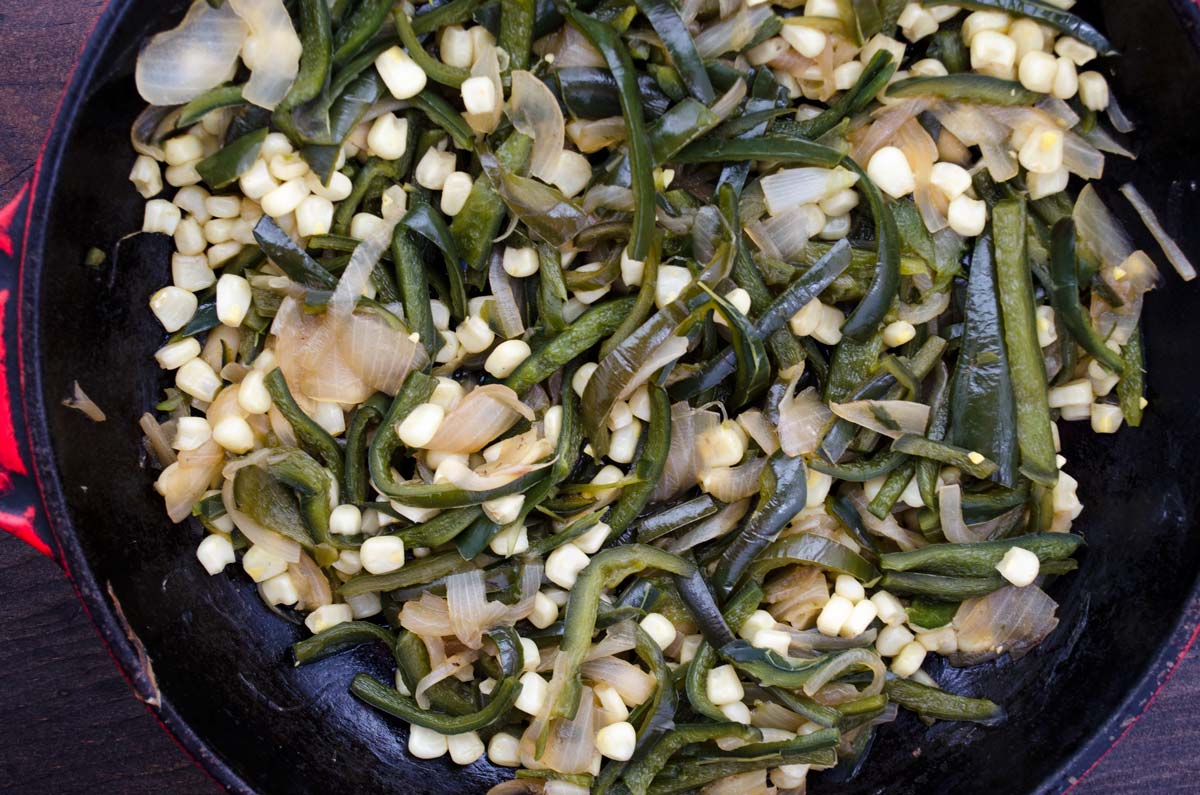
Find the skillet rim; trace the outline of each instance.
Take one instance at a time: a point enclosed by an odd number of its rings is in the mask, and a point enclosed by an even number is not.
[[[119,22],[138,0],[106,0],[77,58],[34,166],[18,266],[18,361],[25,426],[34,478],[55,547],[55,555],[110,655],[140,701],[189,758],[228,791],[242,795],[258,793],[214,751],[155,686],[150,661],[116,603],[99,584],[79,544],[53,454],[42,383],[38,313],[49,214],[58,180],[61,163],[102,54],[113,38]],[[1136,685],[1078,749],[1066,757],[1035,789],[1036,793],[1072,792],[1131,731],[1168,683],[1200,635],[1200,581],[1198,577],[1165,641],[1155,651]],[[1200,0],[1167,0],[1195,46],[1200,50]]]

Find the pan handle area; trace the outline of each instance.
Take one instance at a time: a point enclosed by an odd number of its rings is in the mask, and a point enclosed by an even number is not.
[[[61,565],[59,548],[46,518],[33,470],[24,416],[23,375],[19,353],[21,337],[19,304],[21,272],[30,204],[30,188],[26,183],[13,199],[0,210],[0,531],[6,532]]]

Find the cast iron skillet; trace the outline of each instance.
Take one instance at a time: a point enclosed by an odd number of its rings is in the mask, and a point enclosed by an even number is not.
[[[118,237],[141,226],[141,204],[126,179],[132,160],[127,131],[141,105],[131,78],[135,54],[147,35],[175,24],[186,0],[111,0],[82,55],[28,191],[0,215],[0,252],[15,260],[0,270],[0,303],[9,390],[0,387],[0,466],[7,472],[0,524],[61,562],[139,698],[217,781],[236,793],[482,793],[500,777],[484,760],[468,768],[407,757],[405,729],[355,701],[345,690],[354,672],[365,669],[388,675],[382,650],[364,648],[300,669],[291,666],[289,646],[306,631],[269,613],[244,574],[209,578],[193,557],[200,529],[169,524],[144,463],[136,420],[157,399],[166,380],[149,358],[163,337],[146,304],[150,292],[169,280],[169,241],[149,235],[115,246]],[[1018,793],[1063,791],[1085,773],[1142,711],[1194,638],[1200,615],[1200,538],[1191,523],[1200,506],[1200,424],[1193,418],[1200,377],[1195,365],[1200,330],[1197,291],[1167,273],[1168,288],[1152,294],[1146,308],[1150,407],[1144,427],[1101,439],[1076,427],[1064,432],[1064,446],[1087,509],[1079,528],[1090,541],[1079,572],[1056,583],[1051,594],[1062,604],[1060,628],[1032,655],[963,671],[933,671],[952,690],[990,697],[1007,707],[1010,719],[994,730],[945,722],[928,729],[909,716],[882,730],[862,775],[849,783],[817,782],[818,793]],[[1200,13],[1190,0],[1083,2],[1082,12],[1103,24],[1125,56],[1110,64],[1116,92],[1138,125],[1142,159],[1134,165],[1110,156],[1110,175],[1135,181],[1192,257],[1200,256],[1199,160],[1193,122],[1200,68],[1196,47]],[[98,425],[59,403],[76,379],[109,415]],[[98,271],[80,264],[93,244],[106,248],[110,257]],[[1126,219],[1142,247],[1159,254],[1131,217]]]

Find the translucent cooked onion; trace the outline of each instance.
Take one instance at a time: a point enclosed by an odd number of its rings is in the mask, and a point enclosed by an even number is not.
[[[941,316],[949,307],[952,295],[948,289],[940,292],[931,292],[922,296],[920,302],[916,304],[906,304],[900,301],[897,306],[897,313],[900,319],[909,322],[915,326],[927,323]]]
[[[779,417],[778,432],[780,449],[788,456],[808,455],[816,450],[828,429],[834,414],[821,398],[816,389],[810,386],[798,394],[792,395],[797,382],[793,380],[778,406]]]
[[[1098,180],[1103,177],[1105,165],[1105,154],[1082,137],[1072,132],[1067,132],[1064,137],[1063,156],[1063,165],[1071,173],[1088,180]]]
[[[301,546],[295,541],[266,528],[238,509],[233,493],[233,478],[227,478],[222,487],[222,499],[225,509],[237,528],[253,544],[260,547],[273,556],[291,563],[298,563],[302,552]],[[192,506],[203,492],[188,503],[188,513]],[[219,446],[210,440],[205,446],[210,445],[220,450]]]
[[[454,676],[478,659],[478,652],[473,650],[467,650],[452,655],[419,680],[414,688],[413,695],[418,705],[423,709],[429,709],[431,704],[427,694],[428,690],[438,683]]]
[[[964,520],[961,507],[961,487],[957,484],[947,484],[939,487],[938,492],[938,504],[941,529],[947,540],[952,543],[961,544],[978,543],[987,539],[968,527]]]
[[[451,453],[473,453],[479,451],[510,428],[521,418],[532,422],[535,418],[534,412],[520,400],[519,396],[509,387],[499,384],[490,384],[472,389],[446,416],[426,448]]]
[[[884,107],[872,113],[873,123],[851,134],[853,145],[852,153],[855,160],[864,165],[869,162],[872,155],[881,148],[894,144],[895,137],[902,126],[915,119],[918,115],[931,107],[932,101],[927,98],[911,98]]]
[[[668,551],[678,554],[725,535],[733,530],[750,509],[752,500],[742,499],[724,506],[715,514],[705,519],[671,542],[668,547]]]
[[[552,55],[552,68],[556,70],[574,67],[606,67],[607,63],[599,50],[573,26],[565,25],[556,32],[547,36],[535,43],[534,50],[540,55]]]
[[[848,492],[848,497],[855,507],[867,530],[873,534],[893,540],[902,551],[909,551],[926,546],[928,543],[924,537],[907,529],[898,523],[894,516],[890,514],[881,520],[868,510],[869,501],[864,493],[859,487]]]
[[[524,475],[550,465],[553,462],[547,461],[537,464],[522,464],[494,466],[487,464],[473,470],[466,464],[454,459],[447,459],[438,469],[439,474],[445,477],[445,482],[465,491],[486,491],[504,486]]]
[[[163,106],[184,104],[232,77],[249,28],[236,12],[231,1],[214,9],[206,0],[194,0],[184,19],[177,27],[154,36],[139,55],[135,71],[135,78],[139,94],[150,104]]]
[[[526,330],[516,298],[514,280],[503,268],[503,258],[498,250],[491,258],[488,277],[494,300],[494,318],[504,339],[519,338]]]
[[[576,119],[566,124],[565,131],[580,152],[584,154],[590,154],[607,148],[626,139],[626,131],[624,119],[618,116],[592,120]]]
[[[483,632],[495,624],[507,607],[501,603],[487,600],[483,571],[477,569],[451,575],[446,580],[446,599],[451,626],[459,640],[469,648],[476,649],[481,648]]]
[[[595,712],[593,691],[590,687],[582,686],[579,707],[574,718],[569,720],[560,718],[550,720],[548,716],[553,700],[553,686],[543,709],[533,720],[522,736],[519,745],[521,763],[524,767],[534,770],[551,770],[567,774],[583,774],[590,769],[595,750]],[[535,754],[537,741],[548,721],[549,725],[544,752],[539,759]]]
[[[705,28],[695,38],[696,48],[701,58],[707,61],[733,51],[740,51],[750,43],[763,25],[773,15],[770,5],[760,5],[751,6],[743,5],[736,13]]]
[[[147,412],[139,419],[139,425],[145,436],[151,451],[161,466],[166,467],[176,462],[176,456],[170,442],[162,427],[151,413]]]
[[[1092,185],[1087,185],[1081,191],[1076,201],[1073,212],[1078,238],[1082,246],[1087,249],[1107,267],[1118,267],[1133,253],[1133,246],[1120,223],[1107,208]]]
[[[243,89],[243,96],[248,102],[272,110],[285,97],[298,74],[302,45],[282,0],[227,0],[229,4],[248,26],[250,33],[242,46],[242,59],[251,74]]]
[[[168,515],[177,524],[190,516],[193,505],[219,480],[225,452],[211,439],[195,450],[181,452],[174,463],[167,466],[156,480],[155,488],[164,498]]]
[[[621,391],[618,396],[618,400],[625,400],[644,384],[648,382],[655,372],[686,354],[689,344],[688,339],[683,336],[670,336],[649,356],[638,367],[630,380]]]
[[[813,204],[842,190],[853,187],[858,181],[857,175],[839,166],[832,169],[809,167],[784,169],[763,178],[760,182],[767,209],[774,216],[799,205]]]
[[[1167,233],[1148,203],[1134,185],[1127,183],[1120,188],[1122,194],[1126,197],[1164,252],[1174,268],[1185,281],[1190,281],[1196,278],[1196,270],[1177,243]]]
[[[738,415],[736,421],[753,441],[768,455],[774,454],[780,447],[779,437],[776,429],[766,418],[761,411],[755,409],[744,411]]]
[[[516,130],[534,139],[530,163],[530,174],[549,183],[555,175],[558,162],[564,146],[564,118],[557,100],[548,86],[531,72],[523,70],[512,71],[510,99],[506,109],[509,118]]]
[[[907,401],[863,400],[841,404],[831,401],[830,406],[832,413],[859,426],[867,428],[890,438],[895,439],[905,434],[923,434],[928,422],[930,407],[924,404]]]
[[[722,418],[715,412],[702,409],[693,409],[685,400],[672,404],[672,414],[670,447],[662,475],[651,498],[652,503],[668,500],[696,483],[699,470],[699,462],[696,450],[696,439],[706,431],[717,426]]]
[[[470,72],[471,77],[485,77],[492,83],[497,100],[503,98],[504,94],[501,78],[501,71],[496,47],[489,42],[484,42],[476,45],[475,59]],[[464,112],[463,116],[473,131],[480,134],[488,134],[495,130],[500,123],[503,113],[502,103],[497,101],[494,110],[482,113]]]
[[[1059,624],[1056,616],[1057,604],[1036,585],[1019,588],[1011,586],[1003,588],[987,596],[964,601],[956,612],[953,622],[958,637],[958,652],[948,655],[952,665],[969,666],[992,660],[1006,653],[1017,659],[1039,644]]]
[[[419,599],[405,602],[399,613],[400,625],[405,629],[422,637],[442,637],[454,634],[446,598],[445,599],[424,591]]]
[[[631,705],[643,703],[653,695],[656,685],[654,678],[638,666],[614,656],[609,656],[587,660],[582,667],[582,673],[585,678],[595,683],[604,683],[614,688],[625,702]]]
[[[767,460],[765,457],[759,457],[734,467],[719,467],[708,469],[700,475],[699,482],[702,490],[721,502],[732,503],[757,494],[761,488],[759,480]]]
[[[855,670],[867,670],[873,675],[871,681],[859,691],[858,697],[868,697],[881,693],[887,669],[877,653],[864,649],[853,649],[841,653],[830,663],[821,667],[803,686],[804,692],[811,697],[829,683],[848,671]]]
[[[764,602],[772,606],[771,613],[780,621],[784,622],[799,631],[811,626],[829,598],[829,587],[823,571],[815,567],[803,566],[788,566],[770,579],[764,588]]]
[[[288,569],[300,597],[297,603],[297,608],[306,611],[312,611],[322,606],[332,604],[332,591],[329,581],[314,561],[301,550],[298,555],[298,560],[289,564]]]

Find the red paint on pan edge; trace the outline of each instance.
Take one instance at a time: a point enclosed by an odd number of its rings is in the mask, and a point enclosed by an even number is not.
[[[34,528],[34,521],[36,517],[36,508],[30,504],[22,515],[0,512],[0,529],[14,536],[47,557],[54,559],[54,555],[48,545],[36,532]]]
[[[21,188],[15,198],[0,210],[0,252],[13,257],[14,249],[11,234],[11,228],[19,206],[29,189],[29,184],[25,183]]]

